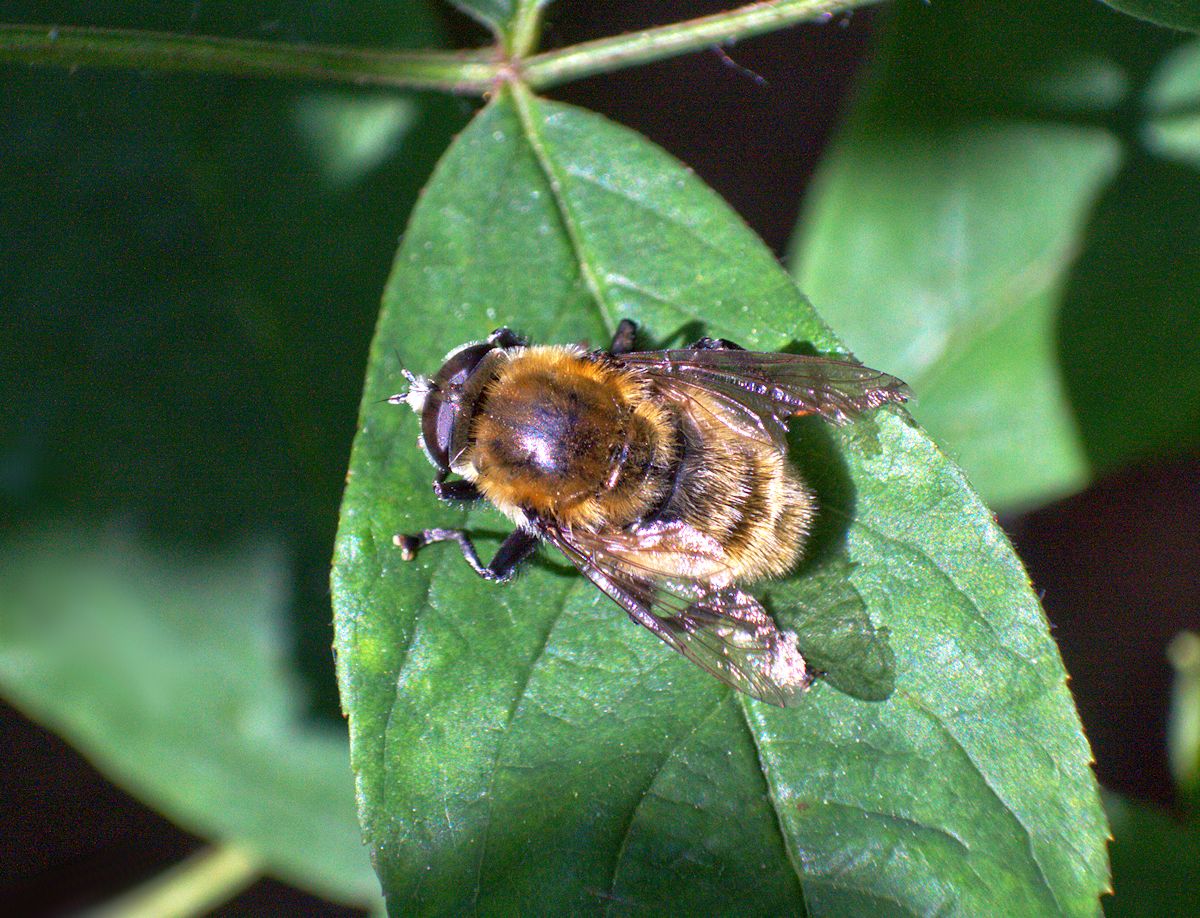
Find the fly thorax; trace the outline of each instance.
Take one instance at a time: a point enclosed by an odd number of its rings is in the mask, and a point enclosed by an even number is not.
[[[566,511],[604,491],[613,477],[613,470],[623,445],[630,410],[602,380],[547,370],[539,372],[514,373],[500,378],[487,393],[472,432],[472,460],[485,493],[497,503],[512,502],[554,515]]]
[[[511,362],[487,390],[473,426],[470,460],[479,471],[479,489],[501,508],[517,505],[580,526],[622,522],[651,499],[641,493],[654,460],[653,427],[642,414],[641,391],[631,380],[574,352],[550,352],[533,348],[527,356]]]

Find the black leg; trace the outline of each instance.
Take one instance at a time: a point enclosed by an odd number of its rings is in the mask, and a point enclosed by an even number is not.
[[[473,483],[461,480],[450,482],[434,482],[433,489],[436,496],[442,500],[458,502],[474,502],[482,499],[482,495]]]
[[[512,577],[520,563],[530,556],[540,543],[539,538],[522,529],[515,530],[504,540],[490,564],[484,566],[469,536],[465,531],[456,529],[429,529],[415,535],[396,535],[392,542],[399,547],[404,561],[413,560],[420,549],[431,543],[445,541],[455,541],[459,546],[465,559],[475,572],[486,580],[500,582],[507,581]]]
[[[502,349],[526,345],[527,341],[512,330],[506,327],[502,327],[492,332],[488,337],[487,342]]]
[[[706,336],[699,339],[691,345],[689,349],[698,350],[720,350],[724,349],[733,350],[745,350],[741,346],[726,339],[716,339]]]
[[[631,320],[627,318],[621,320],[616,330],[608,352],[614,355],[619,355],[628,353],[634,350],[637,325]]]
[[[471,482],[463,480],[457,480],[449,483],[445,481],[449,471],[440,471],[435,478],[432,488],[436,496],[440,499],[448,501],[465,502],[472,502],[480,500],[482,496],[475,485]]]

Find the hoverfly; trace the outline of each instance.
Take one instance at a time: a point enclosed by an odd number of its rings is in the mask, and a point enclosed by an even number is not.
[[[704,337],[682,350],[634,351],[635,324],[622,320],[608,350],[590,350],[578,345],[532,345],[506,327],[451,352],[431,379],[406,373],[411,387],[388,401],[408,405],[421,416],[421,444],[437,471],[432,487],[439,498],[454,501],[489,500],[517,526],[487,565],[481,561],[468,533],[455,529],[430,529],[394,538],[407,561],[430,542],[455,541],[473,570],[488,580],[507,581],[543,540],[560,550],[581,572],[639,623],[691,660],[740,691],[782,707],[794,703],[816,675],[797,650],[795,633],[781,629],[744,586],[788,572],[800,558],[816,511],[814,496],[787,459],[785,435],[789,417],[813,414],[841,423],[863,411],[907,399],[907,389],[899,379],[848,360],[747,351],[727,340]]]

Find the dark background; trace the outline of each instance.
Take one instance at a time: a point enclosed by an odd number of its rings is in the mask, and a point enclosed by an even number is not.
[[[1200,575],[1200,460],[1187,458],[1125,470],[1078,495],[1003,522],[1043,597],[1095,755],[1099,778],[1106,788],[1170,806],[1172,791],[1165,756],[1166,707],[1171,675],[1163,650],[1174,633],[1197,622]],[[804,26],[741,43],[724,54],[713,51],[586,80],[552,92],[553,96],[600,112],[648,136],[691,166],[781,255],[792,232],[805,188],[846,102],[853,78],[866,57],[876,13],[861,11],[820,26]],[[179,861],[204,845],[108,783],[64,742],[0,704],[0,746],[6,753],[0,776],[0,823],[10,828],[0,839],[0,898],[10,914],[57,914],[99,903]],[[313,513],[325,523],[310,528],[307,577],[308,629],[300,643],[322,648],[332,641],[325,584],[343,472],[349,449],[371,321],[400,227],[389,224],[386,195],[364,207],[363,221],[378,221],[378,249],[354,255],[362,261],[356,306],[328,328],[339,341],[340,374],[329,383],[334,395],[305,422],[321,426],[330,449]],[[558,46],[720,10],[729,3],[565,3],[551,9],[544,43]],[[221,914],[354,914],[277,883],[264,880],[221,909]],[[136,97],[154,77],[30,72],[25,77],[77,80],[111,79],[114,92]],[[484,33],[454,13],[442,13],[455,45],[482,44]],[[316,677],[315,706],[328,714],[335,706],[331,668]],[[35,502],[16,508],[20,516],[36,515]],[[450,101],[465,118],[474,103]],[[405,179],[418,186],[424,174]]]

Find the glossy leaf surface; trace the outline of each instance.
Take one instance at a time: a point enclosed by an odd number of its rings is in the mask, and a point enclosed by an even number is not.
[[[801,651],[844,667],[842,685],[886,700],[862,701],[821,681],[799,709],[778,710],[737,695],[663,646],[547,550],[509,586],[480,581],[452,545],[431,546],[413,563],[402,562],[392,535],[434,525],[470,527],[487,557],[509,525],[488,507],[465,512],[435,500],[412,413],[380,401],[405,386],[399,368],[432,373],[450,348],[509,323],[540,341],[605,343],[621,316],[636,319],[650,347],[712,333],[764,351],[799,343],[836,353],[840,346],[760,241],[692,174],[640,137],[588,112],[505,93],[484,109],[444,157],[413,216],[395,264],[372,351],[338,539],[333,582],[341,686],[350,724],[361,811],[392,913],[612,912],[783,914],[979,914],[1003,900],[1017,913],[1094,914],[1107,877],[1104,818],[1058,655],[1025,575],[1002,533],[953,465],[899,410],[883,410],[841,429],[818,422],[795,425],[793,457],[816,490],[823,511],[810,556],[795,577],[771,586],[770,606],[802,634]],[[848,613],[837,577],[847,577],[863,601],[862,619]]]

